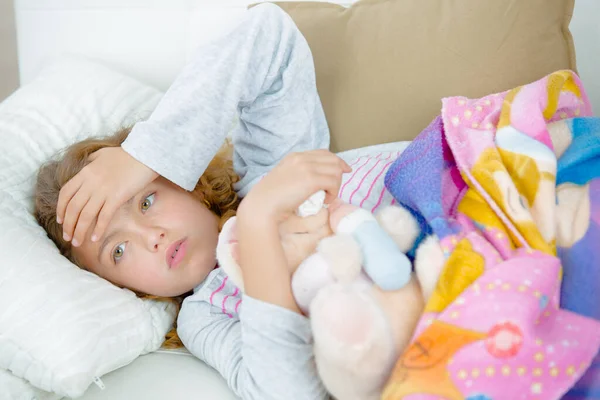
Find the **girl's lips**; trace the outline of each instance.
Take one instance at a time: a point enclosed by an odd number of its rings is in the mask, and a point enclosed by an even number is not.
[[[170,269],[177,268],[185,256],[187,246],[187,242],[186,238],[181,239],[175,242],[169,246],[166,252],[166,262]]]

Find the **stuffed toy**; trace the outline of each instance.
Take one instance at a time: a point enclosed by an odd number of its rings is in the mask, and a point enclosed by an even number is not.
[[[406,254],[414,246],[419,234],[419,227],[412,215],[402,207],[392,206],[385,208],[376,216],[365,210],[337,200],[328,206],[329,222],[332,234],[319,242],[315,251],[311,251],[298,266],[292,264],[292,289],[298,306],[310,318],[314,339],[315,360],[320,375],[328,391],[338,400],[364,400],[379,399],[383,386],[400,354],[409,343],[424,307],[425,301],[433,291],[445,259],[435,236],[426,237],[419,245],[415,254],[415,273]],[[217,257],[220,265],[239,288],[243,290],[242,274],[237,259],[237,242],[234,217],[227,222],[221,231],[217,248]],[[297,215],[308,220],[324,208],[324,194],[320,192],[314,195],[299,208]]]

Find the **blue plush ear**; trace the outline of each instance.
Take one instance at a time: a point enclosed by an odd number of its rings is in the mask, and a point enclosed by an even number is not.
[[[342,218],[337,227],[337,233],[351,235],[360,246],[363,257],[363,270],[373,281],[379,287],[384,290],[397,290],[403,287],[410,281],[412,269],[412,263],[401,250],[392,237],[369,211],[362,209],[358,209]],[[396,226],[395,221],[391,221],[390,226]]]

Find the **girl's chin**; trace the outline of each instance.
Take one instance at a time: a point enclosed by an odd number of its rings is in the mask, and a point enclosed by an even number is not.
[[[200,267],[193,271],[190,278],[187,282],[185,282],[192,286],[188,289],[191,290],[201,284],[216,267],[215,265],[211,267]]]

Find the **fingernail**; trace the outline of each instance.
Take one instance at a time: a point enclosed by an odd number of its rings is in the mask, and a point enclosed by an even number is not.
[[[91,237],[91,241],[94,242],[96,242],[98,239],[96,234],[93,234]]]
[[[77,247],[79,246],[79,243],[77,239],[73,239],[72,242],[72,246]]]
[[[66,241],[70,241],[71,237],[66,233],[63,233],[63,239]]]
[[[62,219],[61,218],[57,216],[57,218],[56,219],[58,224],[62,224]]]

